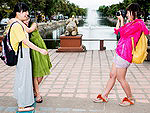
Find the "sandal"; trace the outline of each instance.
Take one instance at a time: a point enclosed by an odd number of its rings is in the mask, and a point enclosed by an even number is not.
[[[35,91],[34,90],[33,88],[34,98],[38,97],[37,96],[37,95]]]
[[[125,106],[123,107],[127,106],[134,105],[135,101],[135,99],[130,99],[126,97],[122,100],[122,102],[118,104],[121,106]]]
[[[36,103],[42,103],[43,101],[42,96],[40,96],[37,100],[37,96],[36,99]]]
[[[37,97],[35,93],[34,94],[34,98],[36,98]]]
[[[18,112],[31,111],[35,110],[34,109],[34,107],[19,107],[18,110]]]
[[[99,94],[96,99],[93,100],[93,102],[98,103],[108,102],[108,98],[105,98],[101,96],[103,95]]]

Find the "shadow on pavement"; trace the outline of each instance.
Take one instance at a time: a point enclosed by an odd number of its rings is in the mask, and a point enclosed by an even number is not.
[[[36,104],[35,113],[84,113],[82,112],[87,113],[149,113],[149,108],[150,104],[140,103],[134,103],[136,104],[128,107],[122,107],[117,104],[120,103],[116,100],[109,99],[109,102],[107,103],[93,103],[91,99],[89,98],[80,98],[56,97],[43,97],[44,100],[43,103],[39,104]],[[0,97],[0,113],[16,113],[17,107],[16,100],[12,97]],[[27,113],[27,112],[20,112],[23,113]],[[28,113],[31,113],[29,111]]]
[[[46,112],[47,113],[63,112],[66,113],[78,113],[82,112],[89,113],[149,113],[149,108],[150,104],[141,103],[137,103],[134,105],[127,107],[123,107],[119,106],[119,103],[116,99],[115,101],[110,99],[108,103],[93,103],[93,101],[91,99],[87,98],[88,99],[78,98],[71,98],[53,97],[45,97],[43,103],[41,104],[37,104],[36,111],[37,111],[36,113]]]

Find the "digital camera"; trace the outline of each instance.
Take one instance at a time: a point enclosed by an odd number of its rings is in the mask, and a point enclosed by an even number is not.
[[[123,18],[127,17],[126,16],[126,11],[125,10],[121,10],[116,12],[116,16],[118,16],[122,15]]]

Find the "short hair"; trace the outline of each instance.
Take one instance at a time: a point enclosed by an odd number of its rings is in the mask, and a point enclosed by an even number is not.
[[[29,8],[26,4],[22,2],[18,2],[15,6],[13,11],[10,15],[10,18],[14,18],[16,16],[16,12],[21,12],[21,11],[25,12],[29,10]]]
[[[141,9],[138,3],[132,3],[129,5],[128,6],[126,9],[126,11],[130,11],[131,14],[131,11],[134,18],[133,19],[139,18],[141,14]]]

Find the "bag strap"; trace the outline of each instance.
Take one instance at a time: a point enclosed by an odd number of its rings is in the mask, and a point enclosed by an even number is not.
[[[132,43],[132,55],[133,55],[135,50],[134,43],[134,37],[131,37]]]
[[[21,48],[21,58],[23,58],[23,54],[22,47],[22,40],[19,44],[18,48],[18,50],[20,45]],[[19,54],[19,49],[18,52]]]
[[[19,46],[21,47],[21,58],[23,58],[23,51],[22,51],[22,41],[19,43],[19,45],[18,45],[18,51],[17,51],[17,54],[19,54]],[[24,30],[23,26],[18,22],[17,21],[14,22],[10,25],[9,31],[8,31],[8,36],[10,40],[10,30],[12,26],[14,23],[19,23],[22,26],[23,30]],[[9,41],[11,41],[9,40]]]

